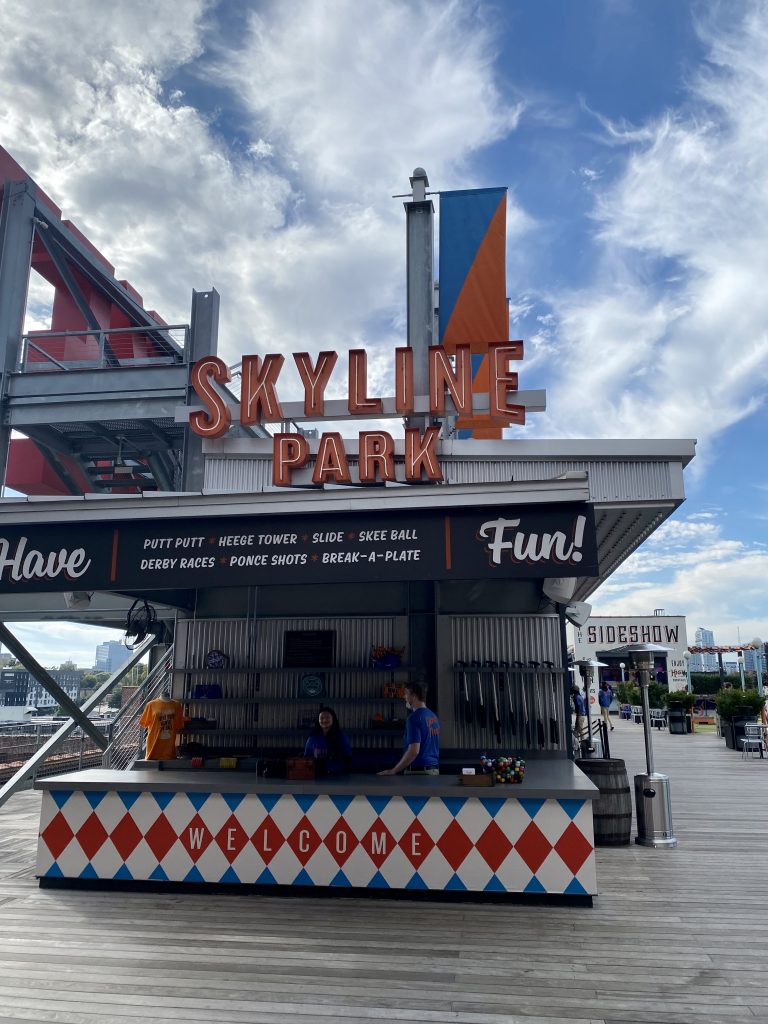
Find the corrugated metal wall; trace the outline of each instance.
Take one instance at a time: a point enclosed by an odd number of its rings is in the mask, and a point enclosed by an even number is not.
[[[566,472],[589,471],[590,500],[596,501],[673,498],[669,463],[664,461],[540,460],[467,460],[444,458],[441,464],[446,483],[457,484],[552,479]],[[244,492],[260,492],[271,487],[271,459],[226,457],[207,455],[205,466],[205,488]]]
[[[451,745],[462,748],[505,750],[510,753],[528,750],[559,751],[566,749],[566,733],[570,728],[570,715],[565,722],[563,691],[565,684],[561,658],[558,618],[554,616],[450,616],[450,663],[442,669],[452,677],[452,709],[453,722]]]
[[[402,729],[390,734],[372,724],[375,714],[385,719],[404,717],[402,701],[382,697],[385,682],[407,680],[407,673],[371,670],[370,655],[372,645],[404,646],[403,639],[407,634],[407,618],[385,617],[325,617],[257,618],[233,620],[199,619],[180,623],[177,637],[174,694],[188,705],[188,714],[216,720],[216,730],[200,730],[186,735],[188,739],[214,746],[261,750],[292,745],[300,752],[321,703],[333,707],[354,745],[377,748],[401,743]],[[299,690],[300,679],[311,669],[283,669],[284,634],[290,630],[333,630],[335,634],[334,666],[314,666],[324,678],[326,692],[323,698],[301,698]],[[214,648],[228,654],[228,666],[221,670],[205,670],[205,654]],[[215,700],[192,700],[196,686],[215,683],[221,686],[223,696]]]

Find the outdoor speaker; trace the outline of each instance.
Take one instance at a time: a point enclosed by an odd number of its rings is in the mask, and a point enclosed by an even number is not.
[[[592,607],[589,603],[583,602],[573,602],[566,607],[565,612],[565,616],[568,621],[575,626],[580,627],[584,625],[591,615]]]
[[[576,587],[577,581],[577,577],[562,577],[558,578],[550,578],[544,579],[542,588],[544,595],[554,602],[562,604],[567,604],[572,597]]]

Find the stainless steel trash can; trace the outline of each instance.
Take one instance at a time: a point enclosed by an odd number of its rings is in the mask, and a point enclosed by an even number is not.
[[[659,773],[643,774],[634,776],[637,825],[636,843],[644,846],[660,848],[672,848],[677,846],[677,840],[674,836],[672,822],[669,777]]]

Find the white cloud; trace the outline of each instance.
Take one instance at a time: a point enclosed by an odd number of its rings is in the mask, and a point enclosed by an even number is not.
[[[692,634],[691,623],[704,622],[715,631],[719,643],[736,642],[739,632],[743,637],[768,633],[765,609],[765,581],[768,577],[768,554],[763,545],[752,545],[724,537],[721,527],[714,523],[697,521],[693,516],[687,519],[672,520],[659,529],[592,597],[595,615],[648,615],[652,608],[663,607],[671,614],[685,614]]]
[[[546,296],[558,316],[557,353],[552,365],[560,380],[549,388],[550,413],[538,433],[558,431],[575,422],[581,435],[621,437],[697,437],[702,443],[692,472],[702,473],[710,439],[759,408],[768,378],[768,298],[762,270],[768,260],[768,182],[763,125],[768,117],[768,11],[762,2],[740,7],[746,16],[736,22],[731,6],[711,9],[724,17],[701,28],[710,60],[691,79],[686,104],[642,125],[613,124],[602,118],[607,141],[629,150],[619,177],[592,182],[598,264],[592,282],[578,292],[559,292]]]
[[[505,101],[494,79],[495,33],[475,3],[397,2],[375,8],[346,1],[263,4],[251,17],[234,51],[219,49],[218,8],[195,0],[158,9],[147,1],[116,7],[89,0],[62,6],[51,1],[38,4],[32,20],[20,0],[3,4],[0,82],[15,101],[0,111],[0,133],[3,143],[143,296],[145,304],[173,322],[188,321],[192,288],[216,287],[222,295],[220,350],[232,362],[248,351],[347,348],[357,343],[387,349],[404,334],[404,218],[401,201],[385,197],[407,190],[407,176],[415,165],[425,161],[437,187],[468,184],[470,156],[509,133],[520,119],[521,103]],[[251,143],[228,145],[216,114],[192,106],[193,89],[167,86],[180,68],[227,95],[242,124],[252,129]],[[527,217],[510,201],[510,232],[527,230]]]

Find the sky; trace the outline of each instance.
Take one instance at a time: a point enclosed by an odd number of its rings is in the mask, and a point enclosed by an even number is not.
[[[115,2],[111,0],[38,0],[32,19],[23,0],[3,0],[0,10],[1,143],[168,323],[188,322],[192,289],[217,288],[221,295],[220,354],[233,363],[245,352],[367,348],[373,381],[391,394],[392,349],[405,339],[405,253],[402,199],[413,167],[426,167],[432,189],[508,186],[507,277],[512,337],[525,339],[526,357],[519,367],[521,388],[546,388],[548,407],[510,437],[696,438],[698,454],[686,473],[687,502],[591,598],[595,614],[685,614],[691,641],[697,626],[712,628],[720,644],[767,634],[766,609],[768,488],[764,468],[768,366],[768,136],[768,3],[757,0],[580,0],[353,2],[346,0]],[[61,636],[24,634],[34,653],[49,665],[68,657],[91,665],[95,644],[62,627]],[[46,285],[32,279],[27,326],[46,327],[51,298]]]

